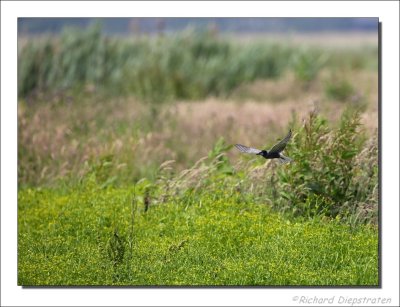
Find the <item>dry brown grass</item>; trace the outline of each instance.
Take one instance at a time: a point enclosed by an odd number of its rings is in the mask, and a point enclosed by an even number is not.
[[[195,161],[208,154],[218,139],[222,136],[228,144],[240,143],[257,147],[268,146],[284,135],[294,114],[301,120],[311,110],[317,108],[326,118],[335,123],[347,103],[327,100],[324,95],[323,88],[327,73],[322,73],[318,79],[307,87],[298,82],[289,74],[279,80],[258,82],[248,86],[252,92],[246,99],[229,98],[225,99],[210,98],[204,101],[178,102],[174,104],[151,106],[142,104],[132,98],[109,101],[93,101],[85,102],[71,101],[67,103],[41,103],[31,106],[21,102],[18,107],[19,177],[20,183],[42,184],[51,183],[68,175],[77,176],[84,174],[88,170],[84,162],[97,160],[102,156],[113,154],[118,174],[133,180],[156,171],[159,165],[166,160],[175,160],[175,172],[190,167]],[[364,125],[371,134],[376,134],[377,122],[377,77],[373,72],[361,71],[352,73],[358,96],[348,103],[365,103],[365,111],[362,117]],[[235,160],[239,153],[233,149],[228,155]]]
[[[359,48],[365,46],[378,46],[378,37],[376,33],[360,32],[354,31],[356,32],[335,32],[313,33],[273,33],[251,34],[236,35],[231,39],[243,43],[253,43],[256,41],[264,41],[273,43],[286,44],[294,46],[307,46],[330,48],[338,48],[342,49],[353,48]]]
[[[232,100],[239,101],[243,101],[251,103],[260,102],[269,104],[256,104],[258,111],[264,114],[263,109],[273,109],[285,113],[285,109],[289,108],[295,111],[301,115],[308,111],[311,106],[315,107],[325,115],[329,119],[335,122],[339,118],[341,110],[348,104],[365,108],[362,121],[368,131],[373,132],[378,126],[378,76],[376,72],[363,70],[355,71],[344,71],[339,74],[343,78],[350,81],[354,87],[355,92],[348,103],[327,99],[324,90],[325,85],[334,77],[331,71],[327,70],[323,70],[315,81],[309,84],[305,84],[298,81],[290,72],[278,80],[257,81],[251,84],[240,86],[232,95]],[[281,121],[287,121],[288,117],[283,115]],[[244,99],[241,97],[248,97]]]

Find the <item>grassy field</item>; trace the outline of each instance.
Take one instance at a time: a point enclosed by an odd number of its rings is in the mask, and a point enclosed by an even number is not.
[[[142,202],[132,205],[134,188],[102,189],[82,187],[72,191],[26,189],[19,194],[19,284],[26,285],[267,285],[377,285],[377,228],[372,226],[351,228],[335,220],[291,221],[272,211],[267,205],[251,203],[251,197],[246,201],[241,194],[230,191],[220,191],[192,196],[192,201],[168,202],[152,206],[146,211]]]
[[[20,46],[19,69],[18,142],[18,285],[249,285],[279,286],[292,285],[347,285],[378,286],[378,104],[377,49],[373,43],[349,48],[310,45],[297,48],[295,43],[224,40],[212,35],[183,33],[179,36],[137,40],[107,39],[93,29],[82,33],[66,32],[60,39],[44,39],[34,42],[26,41]],[[287,166],[240,153],[231,145],[238,143],[261,148],[268,147],[286,134],[291,127],[295,134],[284,152],[295,161]],[[67,57],[66,52],[72,46],[78,49]],[[67,75],[59,67],[66,67]]]

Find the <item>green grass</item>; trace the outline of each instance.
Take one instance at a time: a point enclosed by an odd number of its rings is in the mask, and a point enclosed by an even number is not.
[[[376,227],[365,225],[352,228],[333,219],[303,221],[285,218],[265,205],[243,201],[241,194],[222,190],[211,193],[200,193],[194,198],[186,197],[179,201],[153,202],[145,213],[142,193],[131,188],[112,188],[102,189],[88,184],[79,189],[22,189],[18,195],[18,216],[19,234],[18,257],[18,285],[266,285],[378,285],[378,233]],[[114,235],[115,230],[123,247],[116,251],[121,256],[118,262],[110,254],[110,242]],[[132,203],[135,194],[137,201]]]

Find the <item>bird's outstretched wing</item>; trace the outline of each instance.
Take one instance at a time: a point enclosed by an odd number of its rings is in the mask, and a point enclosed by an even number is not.
[[[289,132],[285,138],[271,148],[268,152],[269,153],[279,153],[284,150],[284,149],[289,141],[292,135],[292,132],[290,128]]]
[[[261,150],[245,146],[240,144],[236,144],[235,147],[240,151],[246,153],[254,154],[258,154],[262,152]]]

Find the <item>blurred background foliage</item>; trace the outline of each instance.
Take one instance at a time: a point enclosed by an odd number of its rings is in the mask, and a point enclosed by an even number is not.
[[[256,41],[250,44],[244,44],[219,36],[215,30],[200,30],[190,29],[183,32],[152,37],[142,36],[134,39],[110,37],[102,34],[100,23],[84,29],[66,28],[58,38],[46,37],[21,43],[18,69],[19,97],[24,98],[34,94],[50,92],[54,93],[90,91],[99,91],[104,95],[122,96],[133,95],[139,99],[150,102],[161,102],[188,99],[200,99],[210,96],[226,96],[240,85],[247,84],[259,79],[271,79],[280,77],[286,70],[292,70],[297,78],[309,85],[324,67],[336,67],[360,69],[366,67],[377,69],[376,49],[370,48],[361,54],[352,55],[335,50],[329,51],[318,48],[300,48],[289,45]],[[351,85],[336,78],[328,82],[326,94],[344,100],[352,93]]]
[[[288,39],[297,35],[285,33],[261,33],[234,36],[223,31],[229,23],[205,23],[207,27],[190,27],[182,31],[168,31],[170,20],[154,20],[138,30],[136,22],[131,24],[132,35],[110,35],[106,30],[107,19],[81,28],[67,27],[52,35],[29,36],[28,24],[33,25],[38,21],[21,20],[18,61],[18,160],[19,187],[73,185],[89,181],[102,187],[130,185],[142,179],[157,182],[164,161],[172,161],[171,177],[200,165],[197,175],[207,168],[201,157],[214,161],[212,169],[219,176],[204,177],[198,184],[216,182],[223,187],[224,177],[236,179],[228,184],[239,185],[242,173],[232,159],[248,161],[258,166],[264,161],[237,154],[230,145],[238,142],[259,147],[273,143],[291,127],[297,129],[293,143],[288,146],[289,155],[297,161],[289,168],[275,169],[261,200],[276,198],[272,205],[282,211],[293,210],[293,215],[354,215],[361,207],[369,212],[377,209],[377,86],[378,48],[374,39],[355,43],[357,35],[347,38],[339,45],[340,35],[332,37],[323,32],[313,33],[305,43]],[[353,25],[372,25],[370,19],[346,24],[348,30]],[[266,188],[262,179],[263,186],[251,181],[251,190]],[[253,170],[248,164],[243,173],[253,176]],[[168,177],[162,184],[175,180]]]
[[[278,77],[287,65],[290,55],[290,50],[276,45],[254,45],[250,47],[238,46],[216,38],[211,32],[188,31],[182,34],[171,37],[158,37],[154,39],[145,38],[132,41],[121,39],[111,39],[101,35],[100,26],[93,26],[86,31],[68,30],[62,33],[59,41],[48,39],[44,41],[28,43],[21,49],[19,71],[19,96],[23,97],[35,92],[75,90],[90,87],[115,95],[127,95],[132,94],[141,99],[153,102],[162,102],[177,99],[197,99],[212,95],[224,95],[241,83],[253,81],[258,78],[271,78]]]

